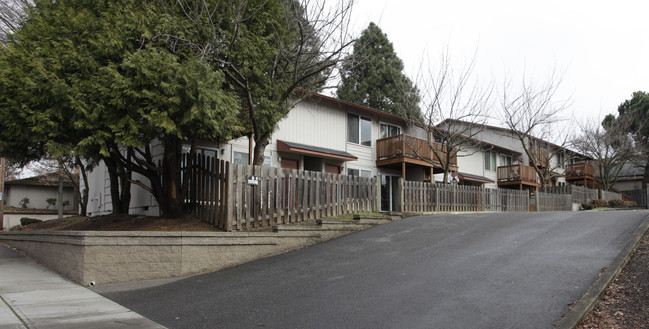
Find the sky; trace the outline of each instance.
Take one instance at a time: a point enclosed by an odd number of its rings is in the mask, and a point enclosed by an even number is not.
[[[638,90],[649,91],[649,25],[647,21],[649,1],[643,0],[596,1],[568,0],[559,1],[497,0],[486,1],[481,0],[420,1],[408,0],[356,0],[352,16],[352,29],[358,34],[372,22],[379,26],[393,44],[397,54],[404,62],[405,72],[413,81],[421,67],[422,59],[429,58],[423,62],[437,63],[446,48],[450,52],[452,65],[459,67],[467,64],[476,53],[474,75],[483,82],[493,81],[497,87],[506,79],[521,82],[523,78],[541,81],[546,80],[550,71],[564,72],[558,98],[570,100],[571,106],[564,116],[580,121],[589,120],[600,121],[606,114],[617,113],[617,106]]]

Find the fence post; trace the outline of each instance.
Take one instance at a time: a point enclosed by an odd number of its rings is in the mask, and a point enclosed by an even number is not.
[[[374,184],[376,189],[375,191],[373,212],[379,213],[380,212],[381,194],[381,180],[380,175],[376,175],[375,178],[375,184]]]
[[[225,195],[226,203],[225,201],[226,210],[225,227],[226,231],[232,231],[233,226],[235,205],[234,204],[234,188],[233,190],[234,180],[233,170],[234,165],[230,165],[230,163],[226,161],[225,165],[226,177],[226,182]]]
[[[399,178],[398,181],[398,187],[399,203],[398,201],[399,207],[399,211],[402,212],[403,212],[404,208],[404,182],[403,178]]]

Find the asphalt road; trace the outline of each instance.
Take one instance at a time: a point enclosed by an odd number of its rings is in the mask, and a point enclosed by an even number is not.
[[[106,287],[99,293],[169,328],[500,328],[552,328],[571,303],[583,294],[601,269],[608,266],[624,246],[629,236],[648,215],[648,211],[504,213],[430,216],[409,218],[356,233],[318,245],[216,272],[143,289],[120,291]]]

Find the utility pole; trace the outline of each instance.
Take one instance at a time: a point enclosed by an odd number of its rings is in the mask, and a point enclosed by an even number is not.
[[[4,229],[4,200],[6,197],[4,193],[4,180],[5,166],[5,162],[4,158],[0,157],[0,230]]]

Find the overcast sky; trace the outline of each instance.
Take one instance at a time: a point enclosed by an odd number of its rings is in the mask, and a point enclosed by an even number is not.
[[[406,74],[413,78],[418,70],[423,56],[430,57],[433,62],[439,59],[444,47],[450,48],[455,65],[465,64],[477,50],[476,73],[482,81],[492,80],[499,84],[506,78],[520,81],[523,74],[541,80],[547,77],[547,72],[555,68],[566,73],[561,86],[562,97],[572,97],[571,116],[581,120],[588,118],[600,120],[607,113],[617,113],[617,106],[637,90],[649,91],[649,52],[648,31],[649,0],[590,1],[464,0],[438,1],[389,0],[356,0],[353,17],[353,28],[359,34],[372,20],[380,27],[394,45],[397,55],[404,61]]]

